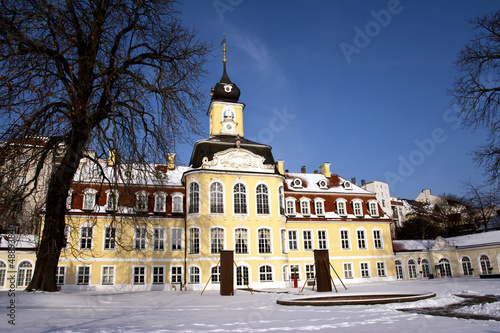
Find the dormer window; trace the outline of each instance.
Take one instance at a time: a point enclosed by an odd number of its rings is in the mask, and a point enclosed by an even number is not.
[[[322,179],[317,183],[320,189],[328,189],[328,182],[326,180]]]
[[[139,212],[146,212],[148,208],[148,196],[146,191],[138,191],[140,192],[136,192],[136,210]]]
[[[324,202],[325,200],[321,198],[317,198],[314,200],[315,214],[318,216],[324,216],[325,214]]]
[[[342,184],[342,186],[343,186],[345,190],[350,190],[354,189],[352,187],[352,183],[348,181],[344,181]]]
[[[109,211],[116,211],[118,206],[119,193],[115,190],[110,190],[105,193],[107,193],[106,210]]]
[[[166,209],[166,193],[164,192],[156,192],[154,193],[155,199],[154,212],[157,213],[165,213]]]
[[[354,199],[352,202],[353,210],[355,216],[359,216],[358,217],[363,215],[362,206],[362,200],[358,199]]]
[[[301,214],[304,216],[309,216],[310,214],[310,199],[308,198],[301,198],[300,200],[300,204]]]
[[[296,199],[294,198],[287,198],[286,201],[286,214],[289,216],[295,216],[296,214]]]
[[[82,210],[92,210],[94,209],[96,204],[96,200],[97,190],[89,188],[84,190],[84,198],[83,203]]]
[[[175,213],[182,213],[183,211],[183,199],[184,195],[182,193],[178,192],[175,192],[171,194],[172,199],[172,212]]]
[[[378,205],[376,200],[370,200],[368,203],[369,211],[371,216],[374,217],[378,217],[379,215],[378,209]]]
[[[346,199],[342,198],[340,198],[336,200],[337,212],[338,215],[343,216],[347,216],[346,203]]]
[[[298,178],[296,178],[292,180],[292,186],[295,188],[302,188],[302,180]]]

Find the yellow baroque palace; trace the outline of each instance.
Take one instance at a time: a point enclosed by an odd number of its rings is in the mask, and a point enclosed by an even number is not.
[[[397,278],[390,228],[391,220],[381,209],[374,194],[331,172],[329,163],[322,164],[316,173],[291,173],[284,171],[282,160],[275,160],[269,146],[245,139],[243,128],[244,103],[239,103],[240,89],[228,78],[225,61],[222,78],[211,91],[211,102],[208,110],[209,122],[209,138],[195,143],[189,166],[175,166],[173,155],[166,165],[154,165],[155,177],[148,177],[148,172],[139,166],[120,164],[111,153],[109,159],[101,161],[101,169],[86,161],[82,162],[67,200],[67,245],[61,256],[56,279],[61,289],[158,290],[202,290],[209,279],[208,289],[219,289],[219,250],[234,250],[236,287],[267,288],[283,288],[292,286],[295,276],[300,284],[314,277],[314,249],[328,249],[331,263],[336,273],[346,282],[391,281]],[[35,252],[29,250],[29,239],[19,240],[15,258],[16,286],[21,289],[28,284],[36,261]],[[8,250],[0,252],[0,273],[6,287],[6,267],[8,263]],[[105,185],[103,177],[114,180],[114,186]]]

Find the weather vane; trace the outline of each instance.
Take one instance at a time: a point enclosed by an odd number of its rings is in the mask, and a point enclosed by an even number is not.
[[[227,37],[225,37],[225,33],[223,33],[224,37],[224,38],[220,45],[223,45],[223,60],[224,64],[226,61],[226,57],[225,59],[226,52],[225,43],[227,39]]]

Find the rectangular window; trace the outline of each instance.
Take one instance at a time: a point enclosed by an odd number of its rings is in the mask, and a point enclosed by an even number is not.
[[[289,245],[288,249],[291,251],[297,251],[298,249],[297,231],[295,230],[289,230],[288,233],[288,239]]]
[[[199,254],[200,252],[200,241],[199,237],[200,237],[198,228],[190,228],[189,231],[189,254]]]
[[[236,241],[235,248],[235,252],[238,254],[244,254],[248,253],[248,233],[247,229],[239,228],[235,230],[235,243]]]
[[[196,284],[200,283],[200,270],[198,267],[194,266],[190,266],[189,269],[189,283]]]
[[[172,212],[177,213],[182,213],[183,211],[183,206],[182,197],[180,196],[176,196],[172,198],[172,206],[173,204]]]
[[[137,250],[146,250],[147,246],[147,227],[135,227],[134,240],[134,249]]]
[[[220,283],[220,266],[216,266],[211,268],[211,282],[214,283]]]
[[[87,227],[82,227],[80,232],[80,249],[85,250],[90,250],[92,247],[92,241],[93,227],[85,226]]]
[[[216,254],[220,253],[221,252],[219,251],[224,249],[224,229],[220,228],[212,228],[210,231],[211,246],[210,247],[211,254]]]
[[[362,206],[360,202],[354,202],[354,212],[356,216],[361,216],[362,214]]]
[[[290,265],[290,272],[291,280],[294,281],[296,276],[297,280],[300,280],[300,266],[298,265]]]
[[[385,277],[386,275],[386,273],[385,262],[377,262],[377,273],[379,277]]]
[[[306,278],[310,280],[313,280],[315,277],[315,273],[314,264],[307,264],[305,265],[306,273]]]
[[[383,249],[382,235],[382,231],[380,230],[373,230],[374,244],[375,249]]]
[[[350,249],[350,245],[349,232],[348,230],[342,230],[340,231],[341,237],[341,248],[344,250],[348,250]]]
[[[90,191],[85,193],[84,194],[84,198],[82,210],[90,210],[94,209],[95,203],[96,193],[92,191]]]
[[[310,201],[304,200],[300,202],[301,210],[301,214],[306,216],[309,215],[310,215],[310,206],[309,202]]]
[[[337,210],[339,215],[344,216],[346,215],[346,209],[345,202],[343,201],[337,201]]]
[[[286,211],[287,215],[295,215],[295,202],[292,200],[287,200],[286,203]]]
[[[155,228],[157,227],[153,228],[153,250],[156,251],[164,251],[166,248],[166,228]]]
[[[286,254],[287,252],[287,244],[286,237],[287,231],[285,229],[281,229],[281,250],[283,254]]]
[[[166,203],[165,205],[166,199],[166,194],[164,193],[155,193],[155,197],[154,212],[157,213],[164,213],[166,210]]]
[[[103,266],[102,269],[102,285],[112,285],[114,284],[115,268],[114,266]]]
[[[310,230],[303,230],[303,246],[304,250],[311,250],[313,249],[312,240],[312,231]]]
[[[136,266],[134,267],[133,268],[133,284],[136,285],[141,285],[145,284],[146,271],[146,267],[144,266]]]
[[[165,267],[163,266],[153,266],[152,268],[153,272],[152,281],[153,284],[164,284],[164,277]]]
[[[319,249],[327,249],[327,234],[326,230],[318,230],[318,245]]]
[[[343,264],[344,272],[344,278],[348,279],[352,279],[353,278],[352,263],[345,263]]]
[[[366,239],[365,230],[357,230],[358,250],[359,249],[367,249],[366,244]]]
[[[369,267],[369,263],[365,262],[361,262],[363,263],[360,263],[360,267],[361,273],[362,278],[369,278],[370,276]]]
[[[316,201],[315,204],[315,209],[316,215],[320,216],[324,215],[324,205],[322,201]]]
[[[270,230],[268,229],[259,229],[258,232],[258,247],[259,253],[271,253],[271,241]]]
[[[181,251],[182,249],[182,239],[183,229],[181,228],[172,228],[171,231],[171,250],[174,251]]]
[[[78,266],[77,273],[77,284],[80,285],[89,285],[90,277],[90,266]]]
[[[171,269],[171,282],[172,284],[176,283],[178,284],[182,283],[182,267],[180,266],[172,266]]]
[[[66,266],[59,266],[57,267],[56,276],[56,284],[59,285],[63,285],[65,284],[65,280]],[[3,281],[3,280],[0,276],[0,283]],[[0,284],[1,287],[3,284]]]
[[[262,282],[273,282],[272,267],[268,265],[264,265],[259,268],[259,281]]]
[[[114,226],[107,226],[106,228],[105,226],[104,245],[104,249],[107,250],[112,250],[116,249],[116,227]]]

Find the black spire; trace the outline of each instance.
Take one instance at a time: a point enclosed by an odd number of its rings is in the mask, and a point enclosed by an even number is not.
[[[225,46],[226,37],[220,45],[224,44],[223,52],[224,56],[223,61],[223,74],[220,81],[215,86],[211,91],[212,100],[215,100],[231,102],[238,102],[238,100],[240,95],[240,91],[238,87],[230,80],[226,70],[226,60],[225,55],[226,51]]]

